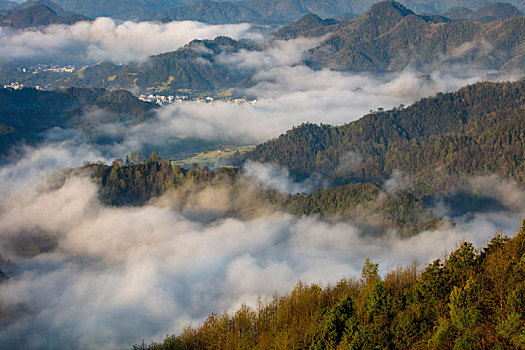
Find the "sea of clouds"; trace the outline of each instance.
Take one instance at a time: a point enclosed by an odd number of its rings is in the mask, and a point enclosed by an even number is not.
[[[386,75],[353,74],[326,70],[314,71],[298,63],[305,48],[314,45],[314,41],[300,40],[286,43],[278,42],[260,52],[245,52],[221,57],[222,63],[256,71],[253,87],[245,92],[257,97],[256,104],[236,105],[218,101],[207,104],[189,102],[161,107],[152,120],[132,126],[120,124],[100,124],[97,132],[116,141],[102,144],[93,143],[78,131],[56,129],[49,133],[47,141],[37,146],[20,146],[4,158],[0,171],[0,255],[13,261],[14,265],[1,267],[11,277],[0,285],[0,308],[12,317],[0,327],[1,348],[45,349],[50,348],[121,349],[143,341],[160,340],[164,335],[179,332],[190,323],[196,325],[212,312],[233,311],[244,301],[253,306],[258,297],[267,298],[285,293],[298,281],[326,284],[348,276],[358,276],[366,257],[379,263],[382,274],[398,265],[416,261],[423,265],[450,252],[464,239],[481,248],[500,229],[512,234],[518,229],[524,213],[516,203],[525,198],[518,185],[491,177],[470,179],[471,187],[495,199],[511,201],[509,212],[493,211],[454,218],[455,224],[405,239],[392,235],[377,237],[366,236],[353,223],[329,223],[314,217],[295,217],[285,213],[273,212],[246,219],[221,215],[208,219],[209,200],[194,205],[204,215],[191,215],[164,204],[170,197],[140,207],[108,207],[99,202],[96,185],[83,177],[71,177],[63,186],[51,186],[41,183],[47,176],[63,168],[80,166],[84,161],[111,161],[132,152],[150,149],[169,150],[188,138],[225,144],[254,144],[268,140],[303,122],[340,124],[356,120],[371,110],[396,107],[442,91],[452,91],[470,83],[487,79],[489,72],[473,69],[437,69],[428,76],[411,69]],[[225,35],[244,37],[249,25],[211,26],[190,22],[162,24],[124,22],[120,25],[109,19],[98,19],[94,22],[17,32],[0,29],[0,45],[10,48],[2,53],[4,59],[15,59],[35,55],[52,55],[74,48],[91,59],[124,62],[175,49],[193,39]],[[315,178],[299,184],[290,179],[286,169],[264,164],[250,163],[245,166],[246,180],[257,186],[290,193],[308,191],[323,185],[323,179]],[[15,247],[37,241],[44,247],[39,254],[22,253]],[[221,201],[213,201],[213,209],[220,209]],[[440,207],[441,213],[446,216],[447,208]],[[513,79],[517,76],[504,76],[499,79]]]

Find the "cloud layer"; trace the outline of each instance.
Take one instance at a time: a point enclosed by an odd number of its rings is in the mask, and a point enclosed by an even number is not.
[[[145,59],[147,56],[176,50],[194,39],[212,39],[222,34],[237,39],[243,37],[258,38],[257,34],[249,33],[250,24],[222,25],[210,25],[193,21],[171,22],[166,24],[150,22],[142,22],[138,23],[129,21],[121,23],[109,18],[102,17],[90,22],[81,22],[71,25],[52,25],[40,29],[20,30],[13,30],[5,28],[0,28],[0,61],[30,60],[40,62],[59,58],[63,61],[90,63],[106,60],[116,63],[127,63],[131,61]]]
[[[464,238],[481,246],[500,226],[514,233],[520,223],[515,214],[491,213],[460,222],[458,227],[423,233],[415,237],[404,240],[394,237],[363,237],[357,228],[347,223],[331,224],[312,218],[297,218],[280,213],[248,220],[225,217],[206,223],[182,215],[178,211],[153,205],[137,208],[107,208],[98,203],[96,187],[85,178],[71,178],[59,189],[27,189],[1,201],[0,226],[2,247],[14,247],[2,253],[17,261],[17,270],[9,281],[0,285],[0,307],[13,313],[17,320],[0,329],[0,344],[7,348],[14,346],[33,349],[46,348],[51,344],[66,348],[123,348],[139,342],[160,339],[168,333],[179,332],[188,324],[201,322],[210,312],[232,311],[244,301],[254,305],[258,297],[268,298],[289,291],[297,281],[328,283],[350,275],[359,275],[363,260],[368,257],[379,263],[383,272],[399,264],[408,264],[415,260],[424,264],[449,252]],[[20,257],[21,245],[32,241],[15,240],[22,234],[55,242],[52,249],[31,258]]]
[[[436,71],[426,78],[414,71],[378,76],[312,70],[294,64],[300,57],[301,43],[279,44],[277,49],[271,48],[258,54],[244,53],[222,58],[226,63],[257,71],[254,87],[246,92],[259,98],[256,104],[235,105],[222,102],[203,104],[189,102],[160,108],[156,119],[131,127],[116,124],[100,126],[98,133],[115,137],[114,143],[87,143],[81,135],[65,130],[53,130],[53,139],[37,148],[24,147],[0,169],[0,253],[14,260],[16,267],[6,268],[13,278],[0,285],[0,307],[15,320],[0,328],[0,347],[37,349],[50,347],[108,349],[129,347],[134,343],[160,339],[168,333],[180,332],[185,325],[199,323],[211,312],[233,311],[243,301],[254,304],[258,296],[269,297],[289,291],[297,281],[329,283],[350,275],[358,275],[365,258],[372,258],[384,271],[416,260],[424,264],[450,251],[464,238],[482,246],[500,227],[512,234],[518,227],[523,213],[490,212],[454,218],[457,225],[405,239],[394,236],[366,237],[351,223],[326,223],[314,217],[299,218],[279,212],[242,220],[224,215],[204,215],[208,211],[220,209],[223,204],[210,195],[202,196],[191,205],[202,216],[190,215],[160,202],[170,202],[170,197],[139,208],[112,208],[103,206],[97,199],[97,187],[84,178],[73,177],[60,187],[42,185],[41,180],[56,170],[80,165],[87,160],[121,158],[133,151],[179,145],[189,138],[233,144],[262,142],[304,121],[339,124],[356,120],[369,111],[406,104],[439,91],[453,90],[486,77],[486,71]],[[139,43],[139,53],[121,38],[131,31],[167,30],[168,26],[148,24],[117,24],[104,19],[90,24],[78,24],[76,38],[71,28],[51,27],[41,32],[20,33],[30,49],[40,42],[42,51],[56,54],[70,45],[78,45],[86,55],[135,58],[157,49],[136,34],[129,36]],[[247,166],[248,179],[261,186],[289,192],[301,192],[312,188],[310,183],[295,184],[288,180],[286,170],[254,163]],[[492,178],[475,178],[469,184],[479,192],[497,198],[507,198],[506,193],[515,193],[509,200],[510,207],[525,197],[515,185]],[[68,38],[47,44],[42,39],[66,31]],[[107,40],[97,33],[99,27],[111,30]],[[352,163],[360,161],[360,154],[347,154]],[[231,26],[232,30],[246,31],[243,26]],[[189,39],[180,39],[178,46]]]

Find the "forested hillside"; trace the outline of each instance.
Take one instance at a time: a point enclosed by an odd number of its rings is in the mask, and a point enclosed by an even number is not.
[[[508,69],[522,66],[525,53],[519,48],[525,37],[525,16],[516,16],[502,22],[483,23],[470,21],[448,22],[445,17],[415,15],[412,11],[395,1],[384,1],[375,5],[362,16],[334,33],[317,47],[309,51],[310,57],[306,60],[310,66],[318,68],[325,67],[339,70],[381,72],[398,71],[410,66],[429,70],[433,65],[452,64],[467,64],[486,69]]]
[[[263,162],[273,162],[288,168],[294,176],[303,177],[318,173],[332,178],[337,183],[376,181],[385,181],[395,168],[407,172],[422,193],[428,193],[444,187],[454,174],[475,175],[497,174],[521,182],[525,182],[523,165],[525,160],[523,126],[525,122],[525,80],[513,83],[480,83],[465,87],[454,93],[440,93],[433,97],[423,99],[406,108],[402,107],[387,111],[374,112],[355,122],[339,126],[303,124],[272,140],[258,146],[252,151],[245,154],[240,158]]]
[[[310,193],[288,194],[265,188],[254,188],[240,170],[226,168],[217,170],[196,167],[186,170],[159,159],[158,155],[146,159],[135,154],[125,161],[117,162],[111,166],[93,164],[87,168],[100,188],[101,199],[109,205],[142,205],[154,198],[174,190],[181,210],[193,200],[196,194],[208,187],[224,189],[229,202],[228,213],[237,217],[258,216],[256,207],[264,207],[271,211],[283,211],[298,215],[317,215],[328,220],[348,220],[370,232],[381,233],[393,229],[404,235],[413,235],[426,229],[437,227],[442,219],[431,211],[436,202],[445,201],[451,207],[450,216],[491,209],[497,210],[516,210],[505,205],[501,198],[487,197],[469,184],[468,178],[475,176],[494,176],[524,184],[525,80],[513,83],[480,83],[463,88],[458,91],[423,99],[410,106],[372,113],[354,122],[340,126],[302,124],[277,138],[262,144],[233,160],[239,166],[249,160],[286,167],[295,179],[302,180],[320,174],[327,185]],[[246,197],[254,206],[245,206],[240,197]],[[398,184],[392,188],[391,181]]]
[[[408,191],[386,191],[376,184],[372,183],[353,184],[316,190],[310,194],[302,193],[290,194],[256,186],[250,180],[240,169],[224,167],[213,170],[206,167],[194,167],[187,169],[172,165],[155,152],[147,158],[132,152],[125,160],[117,160],[110,166],[102,164],[90,164],[66,174],[87,173],[98,186],[100,199],[106,204],[114,206],[144,205],[149,201],[165,195],[171,206],[182,211],[195,205],[201,195],[215,190],[222,195],[225,206],[222,213],[237,218],[254,218],[266,213],[282,211],[299,216],[316,215],[328,221],[349,221],[369,234],[382,234],[390,230],[396,230],[401,236],[412,236],[422,231],[438,227],[441,222],[423,202]],[[471,202],[473,206],[481,199],[479,197]]]
[[[43,26],[54,24],[72,24],[81,21],[86,21],[91,19],[81,15],[69,13],[65,13],[59,9],[54,9],[43,3],[36,3],[31,6],[20,6],[8,11],[0,12],[0,26],[8,27],[16,29],[20,29]]]
[[[494,21],[504,20],[515,16],[519,16],[523,15],[517,8],[507,3],[495,3],[473,10],[463,7],[459,7],[453,8],[442,14],[447,18],[455,20],[472,20],[486,23]]]
[[[215,348],[242,349],[338,349],[371,348],[394,349],[519,349],[525,347],[525,283],[525,223],[516,236],[510,239],[497,233],[482,251],[476,251],[471,243],[465,242],[444,260],[436,260],[422,271],[415,265],[396,268],[382,277],[378,274],[378,265],[369,260],[364,262],[361,278],[352,277],[324,287],[315,284],[307,285],[299,282],[288,295],[261,302],[255,309],[244,305],[231,314],[211,314],[203,324],[186,328],[181,334],[168,336],[162,342],[153,344],[147,349],[192,349]]]
[[[22,140],[30,144],[36,141],[41,133],[54,127],[69,128],[83,128],[90,127],[92,123],[88,118],[84,118],[84,113],[93,108],[103,109],[108,112],[103,120],[97,122],[107,123],[116,122],[127,122],[136,123],[152,116],[152,111],[156,105],[138,100],[130,92],[122,90],[108,91],[104,89],[70,88],[57,91],[40,91],[35,89],[25,88],[18,90],[8,88],[0,90],[0,148],[4,153],[14,144]]]

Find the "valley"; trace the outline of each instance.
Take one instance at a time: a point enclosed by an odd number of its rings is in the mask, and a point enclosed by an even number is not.
[[[524,287],[525,149],[525,9],[519,0],[497,3],[481,0],[441,1],[274,0],[252,1],[140,0],[119,1],[33,0],[24,3],[0,1],[0,211],[0,349],[375,349],[523,348],[525,331]]]

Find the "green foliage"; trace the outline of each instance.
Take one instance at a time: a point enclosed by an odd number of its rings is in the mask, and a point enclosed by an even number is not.
[[[441,94],[420,100],[409,107],[369,114],[357,121],[336,127],[325,125],[303,124],[274,139],[260,145],[239,157],[239,161],[247,159],[263,162],[273,162],[288,168],[293,176],[302,178],[314,173],[323,174],[337,184],[364,182],[386,182],[395,169],[400,169],[412,179],[409,190],[418,200],[425,196],[452,189],[458,182],[457,175],[478,175],[497,174],[523,183],[525,171],[525,139],[522,131],[525,127],[525,80],[513,83],[480,83],[466,87],[454,93]],[[397,203],[402,220],[413,220],[401,210],[408,207],[403,203]],[[359,162],[353,163],[347,160],[360,153]],[[409,200],[410,192],[405,199]]]
[[[82,129],[92,136],[97,137],[92,130],[96,122],[84,117],[86,111],[91,108],[96,107],[110,112],[104,121],[108,123],[115,122],[138,123],[151,117],[156,106],[150,103],[140,101],[129,92],[120,90],[112,91],[95,88],[69,88],[57,91],[41,91],[34,89],[25,88],[20,90],[6,89],[0,89],[0,148],[4,153],[14,144],[22,140],[30,144],[37,142],[41,133],[54,127]]]
[[[449,21],[446,17],[418,15],[397,2],[383,1],[374,5],[361,17],[336,31],[322,43],[309,51],[310,56],[307,63],[316,68],[327,67],[335,67],[341,70],[379,72],[400,71],[409,65],[429,69],[433,68],[439,56],[441,66],[444,62],[454,64],[473,64],[488,69],[499,69],[508,63],[508,59],[516,55],[522,59],[524,53],[515,51],[524,39],[525,17],[521,16],[510,18],[496,26],[479,22],[463,21]],[[466,54],[459,54],[457,49],[468,43],[474,47]],[[482,15],[487,23],[491,19]]]
[[[44,3],[37,3],[31,6],[19,6],[5,13],[0,13],[0,26],[5,26],[17,29],[23,29],[32,27],[45,26],[53,24],[73,24],[80,21],[87,21],[89,18],[76,14],[69,13],[61,14],[59,9],[53,9]]]
[[[525,259],[525,224],[521,233],[511,239],[502,239],[498,235],[482,252],[475,252],[469,243],[463,244],[442,263],[437,261],[427,266],[420,275],[415,266],[404,268],[399,267],[385,276],[384,281],[377,273],[377,265],[367,260],[363,267],[364,282],[353,280],[342,280],[335,285],[329,285],[323,288],[315,284],[307,285],[299,282],[291,293],[260,304],[255,310],[244,305],[233,315],[224,314],[219,317],[212,314],[202,325],[194,329],[189,328],[177,336],[167,336],[163,343],[150,345],[150,349],[196,349],[200,348],[259,349],[462,349],[520,349],[525,347],[525,327],[523,301],[524,284],[522,276]],[[490,271],[501,271],[499,278],[509,281],[503,295],[505,302],[500,306],[485,301],[499,299],[499,293],[490,282],[493,278]]]

